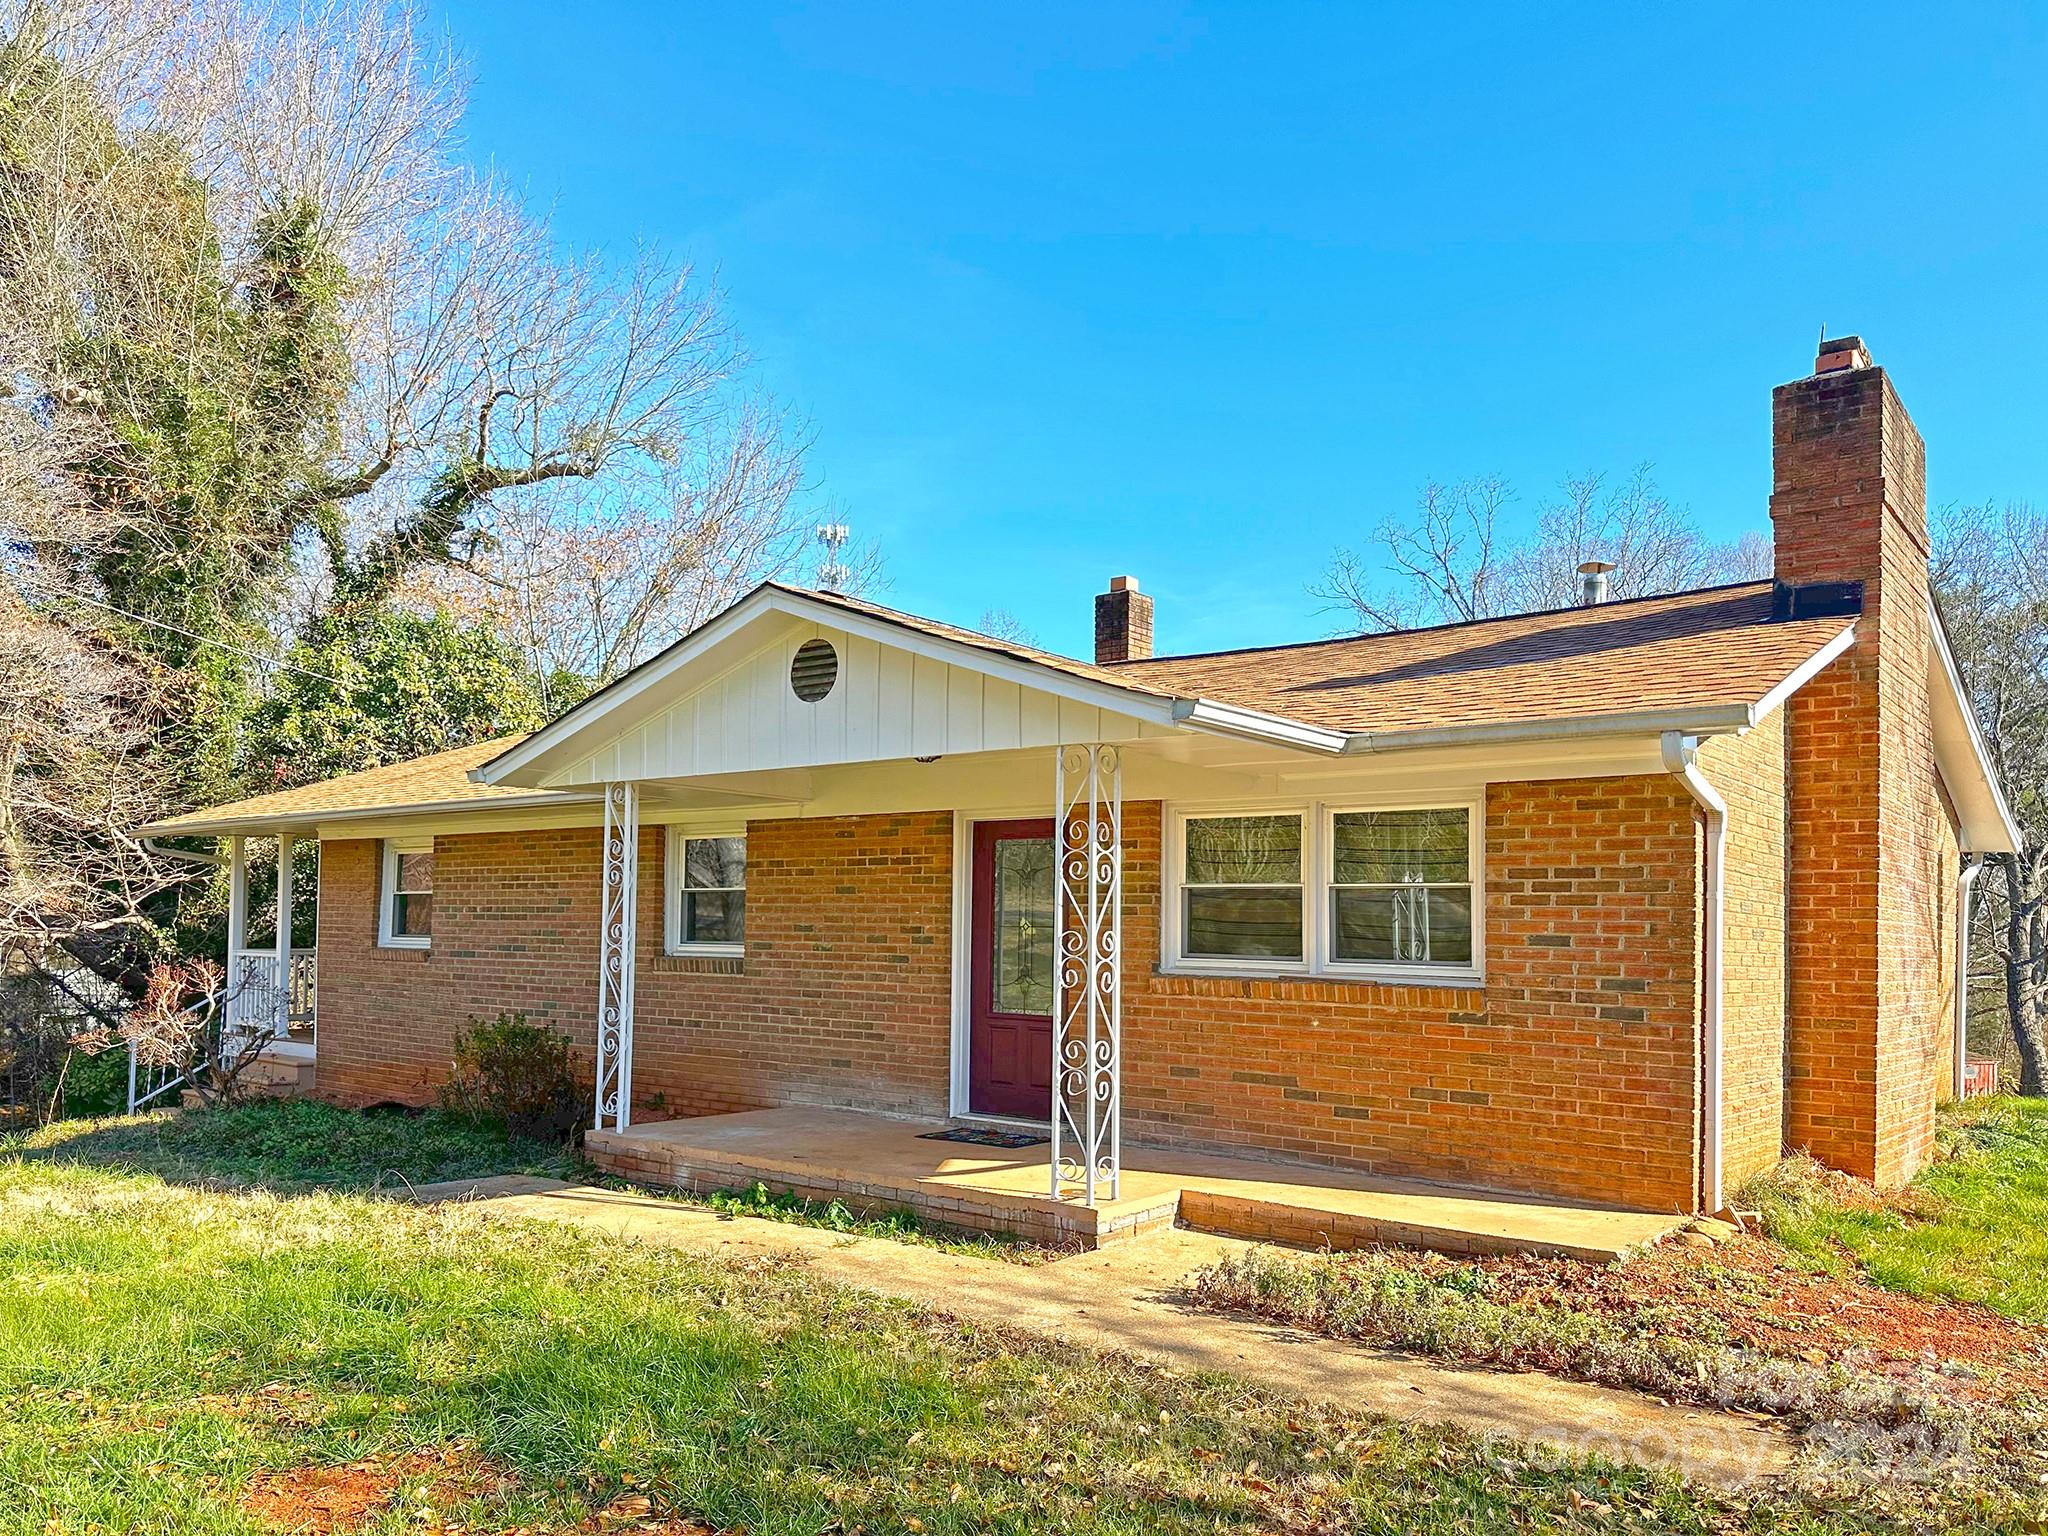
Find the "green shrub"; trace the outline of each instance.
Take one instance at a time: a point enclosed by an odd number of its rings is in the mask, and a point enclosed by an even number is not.
[[[453,1074],[439,1095],[444,1108],[461,1116],[502,1122],[515,1137],[554,1142],[571,1141],[581,1130],[587,1091],[578,1073],[570,1040],[544,1025],[530,1023],[524,1013],[502,1013],[492,1022],[474,1018],[457,1039]]]

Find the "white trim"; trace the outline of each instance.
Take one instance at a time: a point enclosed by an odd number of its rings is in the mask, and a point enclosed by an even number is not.
[[[1252,979],[1316,979],[1404,986],[1483,987],[1485,980],[1485,796],[1483,787],[1450,793],[1421,791],[1376,793],[1326,800],[1297,798],[1175,802],[1164,806],[1160,871],[1160,967],[1161,974]],[[1336,960],[1332,955],[1330,884],[1335,814],[1404,809],[1459,809],[1468,812],[1469,864],[1472,891],[1473,961],[1471,966],[1388,964]],[[1304,954],[1300,960],[1189,956],[1182,953],[1181,873],[1184,865],[1188,819],[1292,813],[1303,818],[1303,890]]]
[[[378,889],[377,948],[423,950],[431,949],[431,933],[423,935],[396,935],[391,930],[392,903],[396,895],[397,860],[401,853],[433,852],[435,839],[428,837],[387,838],[382,840]]]
[[[703,824],[667,825],[663,830],[663,954],[676,957],[723,958],[744,958],[745,943],[685,942],[681,935],[681,906],[683,863],[682,843],[688,840],[748,836],[747,822],[727,820]]]
[[[1536,741],[1569,740],[1591,736],[1659,735],[1673,728],[1695,735],[1740,734],[1752,725],[1752,705],[1728,704],[1557,718],[1548,717],[1475,725],[1428,726],[1401,730],[1356,732],[1345,740],[1343,755],[1383,753],[1449,746],[1505,745]]]
[[[1857,627],[1852,623],[1791,673],[1760,700],[1751,711],[1752,724],[1759,723],[1787,701],[1796,692],[1821,671],[1854,645],[1857,638]]]
[[[949,1072],[948,1119],[1043,1132],[1050,1121],[975,1113],[970,1107],[971,1090],[972,922],[973,835],[975,823],[987,821],[1051,820],[1044,805],[954,810],[952,903],[954,939],[951,968],[951,1025],[949,1033]]]
[[[1958,879],[1957,938],[1954,955],[1952,1082],[1952,1099],[1959,1101],[1965,1097],[1968,1072],[1967,1030],[1968,1018],[1968,976],[1970,945],[1970,924],[1974,883],[1984,866],[1981,856],[1965,854]]]
[[[1312,725],[1266,712],[1203,698],[1176,700],[1171,711],[1176,721],[1216,733],[1335,755],[1346,750],[1352,738],[1342,731]]]
[[[1470,796],[1374,796],[1362,801],[1334,800],[1319,804],[1316,875],[1320,909],[1316,949],[1318,975],[1389,982],[1427,980],[1483,985],[1485,948],[1484,791]],[[1326,895],[1334,888],[1335,819],[1339,814],[1402,810],[1463,810],[1467,816],[1467,850],[1470,915],[1472,960],[1469,965],[1380,963],[1342,960],[1334,955],[1335,902]]]
[[[1931,647],[1938,658],[1976,764],[1988,792],[1992,808],[2009,843],[2007,848],[1965,847],[1968,852],[2014,852],[2023,846],[2024,839],[2012,815],[1997,773],[1982,737],[1972,702],[1949,644],[1938,607],[1930,591],[1926,600]],[[1951,798],[1956,799],[1960,813],[1961,803],[1951,787]]]
[[[308,835],[322,824],[431,814],[493,811],[581,805],[602,806],[602,794],[584,791],[538,790],[528,793],[351,808],[316,808],[286,813],[243,815],[193,823],[182,819],[143,826],[136,832],[169,836],[276,835],[281,829]]]
[[[1253,976],[1313,974],[1316,945],[1310,892],[1315,874],[1313,804],[1296,799],[1275,805],[1245,802],[1197,803],[1169,807],[1165,854],[1162,860],[1162,969],[1192,974]],[[1299,882],[1254,883],[1229,889],[1299,889],[1302,903],[1302,951],[1299,957],[1239,957],[1187,956],[1182,953],[1182,871],[1185,867],[1186,825],[1189,820],[1290,816],[1295,816],[1301,828]]]

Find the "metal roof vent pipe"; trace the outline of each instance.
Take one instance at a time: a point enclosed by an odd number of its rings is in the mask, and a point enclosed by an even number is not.
[[[1599,560],[1588,560],[1577,567],[1580,583],[1578,605],[1582,607],[1596,606],[1610,600],[1610,575],[1616,568],[1613,563]]]

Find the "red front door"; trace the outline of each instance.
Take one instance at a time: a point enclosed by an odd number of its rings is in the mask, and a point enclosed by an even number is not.
[[[1051,819],[977,823],[973,832],[969,1108],[972,1113],[1044,1120],[1050,1118],[1054,997],[1054,852]]]

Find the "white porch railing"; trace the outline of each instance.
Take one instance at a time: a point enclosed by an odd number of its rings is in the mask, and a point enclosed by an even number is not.
[[[289,1038],[309,1045],[316,1040],[315,996],[316,950],[309,948],[291,950],[287,980],[287,1007],[283,1018],[284,1028],[279,1027],[277,952],[272,948],[257,950],[244,949],[233,952],[228,977],[225,1023],[231,1031],[257,1037]]]
[[[192,1084],[209,1052],[203,1047],[191,1054],[180,1053],[176,1058],[160,1054],[157,1048],[146,1050],[138,1039],[131,1037],[128,1043],[127,1112],[132,1115],[158,1101],[167,1101],[170,1094]],[[175,1022],[182,1027],[188,1020],[203,1039],[218,1027],[218,1014],[225,990],[224,986],[184,1010]],[[174,1039],[178,1031],[169,1032]]]

